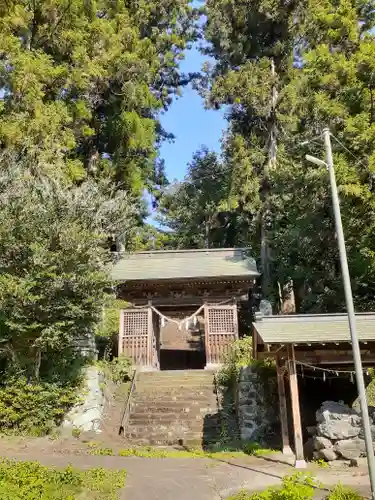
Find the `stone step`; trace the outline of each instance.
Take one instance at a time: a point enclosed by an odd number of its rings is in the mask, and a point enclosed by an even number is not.
[[[194,393],[211,394],[215,394],[215,388],[211,385],[190,385],[188,386],[179,384],[171,385],[164,385],[160,386],[154,385],[144,385],[136,384],[134,393],[141,392],[148,394],[158,393],[161,394],[167,394],[175,392],[184,392],[187,394]]]
[[[198,436],[197,437],[191,436],[180,438],[175,438],[165,439],[165,437],[154,437],[146,439],[142,438],[134,438],[136,437],[128,438],[124,439],[128,441],[128,445],[141,447],[144,446],[152,446],[156,447],[161,446],[161,447],[170,446],[181,445],[192,448],[197,447],[214,445],[216,443],[220,440],[220,435],[209,438],[205,438]]]
[[[216,403],[207,401],[205,406],[200,405],[196,402],[186,402],[169,402],[153,403],[143,402],[141,403],[137,402],[133,402],[131,406],[131,410],[132,414],[136,413],[140,414],[144,413],[148,414],[179,413],[187,413],[191,415],[197,414],[208,413],[217,413],[218,411]]]
[[[180,428],[160,427],[157,428],[141,426],[137,427],[133,426],[128,428],[125,433],[125,437],[129,439],[133,438],[147,440],[157,439],[160,441],[164,440],[167,441],[173,439],[177,442],[180,439],[186,438],[193,439],[207,439],[216,438],[216,436],[220,435],[220,426],[208,428],[188,428],[180,425]]]
[[[215,390],[214,386],[211,382],[195,380],[193,381],[176,380],[164,381],[149,381],[136,381],[135,385],[136,389],[143,388],[141,389],[153,389],[162,390],[166,388],[168,389],[181,388],[189,389],[192,388],[194,389],[199,388],[210,390]]]
[[[218,412],[216,395],[213,382],[213,373],[202,370],[190,371],[181,371],[145,372],[139,374],[135,384],[135,391],[131,398],[129,420],[125,432],[125,436],[131,444],[163,445],[177,444],[181,441],[200,444],[211,439],[216,442],[220,437],[221,419]]]
[[[188,394],[179,393],[167,394],[152,394],[148,395],[143,392],[142,394],[137,393],[132,396],[132,402],[147,404],[174,403],[185,403],[189,402],[190,404],[195,403],[195,405],[204,404],[207,400],[212,404],[217,404],[217,400],[214,394],[190,394],[190,399]]]
[[[182,413],[184,412],[178,414],[174,413],[167,413],[155,415],[156,414],[137,413],[133,413],[130,418],[129,422],[131,425],[136,424],[142,425],[150,423],[150,424],[155,423],[188,422],[201,423],[205,421],[214,422],[220,422],[222,417],[218,414],[200,414],[192,415],[189,413]]]
[[[193,378],[199,376],[207,377],[213,379],[213,372],[208,370],[200,369],[202,370],[196,369],[198,370],[168,370],[141,372],[138,375],[139,377],[144,378],[153,378],[174,377],[178,377]]]

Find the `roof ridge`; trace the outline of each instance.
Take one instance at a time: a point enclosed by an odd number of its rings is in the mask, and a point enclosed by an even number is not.
[[[252,250],[248,247],[235,247],[229,248],[209,248],[203,249],[205,248],[195,249],[173,249],[157,250],[153,250],[134,252],[124,252],[120,254],[120,257],[142,255],[152,255],[157,254],[159,255],[171,253],[181,254],[190,253],[218,253],[232,251],[244,252]]]

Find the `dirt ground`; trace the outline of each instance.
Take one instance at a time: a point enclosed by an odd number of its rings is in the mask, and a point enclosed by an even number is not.
[[[125,447],[120,437],[116,446],[113,440],[107,441],[96,437],[95,444],[103,448],[110,448],[113,452],[112,456],[92,455],[91,440],[92,436],[81,436],[77,439],[70,436],[56,438],[13,438],[4,437],[0,438],[1,456],[21,460],[36,460],[44,465],[62,467],[70,464],[78,468],[101,467],[107,468],[126,469],[127,473],[126,485],[121,493],[121,500],[221,500],[242,489],[257,491],[280,483],[283,477],[297,472],[281,454],[262,458],[251,457],[219,459],[213,458],[144,458],[116,456],[117,450]],[[340,482],[356,489],[366,498],[371,498],[367,472],[365,468],[342,467],[337,469],[324,468],[311,464],[308,469],[323,486],[316,489],[316,498],[324,498],[330,488]]]
[[[130,447],[123,437],[118,434],[123,406],[123,398],[110,398],[106,410],[101,434],[87,433],[73,436],[71,429],[60,435],[34,438],[17,436],[13,437],[0,436],[0,456],[20,460],[34,460],[48,466],[64,467],[70,464],[78,468],[102,467],[107,468],[126,469],[127,477],[125,486],[121,493],[121,500],[221,500],[242,489],[257,491],[279,484],[284,476],[294,474],[296,471],[289,460],[281,454],[274,454],[262,458],[247,456],[232,458],[143,458],[118,456],[120,450]],[[324,498],[330,488],[340,482],[356,489],[366,498],[371,498],[367,471],[365,467],[359,468],[342,467],[338,468],[323,468],[311,463],[308,469],[323,486],[316,489],[316,499]]]

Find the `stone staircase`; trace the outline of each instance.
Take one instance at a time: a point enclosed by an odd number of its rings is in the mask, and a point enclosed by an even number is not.
[[[206,370],[190,370],[188,371],[167,371],[139,373],[136,378],[135,389],[131,397],[129,417],[124,430],[124,436],[130,444],[139,445],[208,445],[219,440],[221,424],[218,410],[216,393],[214,387],[214,373]]]

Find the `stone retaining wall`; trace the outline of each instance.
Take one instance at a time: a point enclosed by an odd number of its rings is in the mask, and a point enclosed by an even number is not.
[[[74,406],[66,416],[64,421],[62,427],[66,429],[78,429],[83,432],[100,432],[100,427],[102,419],[105,401],[105,397],[103,389],[104,377],[102,373],[94,366],[90,366],[86,371],[85,386],[83,393],[83,401]]]
[[[276,373],[265,371],[249,366],[241,369],[238,386],[237,397],[237,411],[239,428],[241,440],[246,441],[260,442],[269,441],[270,437],[274,435],[275,429],[278,426],[279,418],[277,406],[278,397],[277,396]]]

